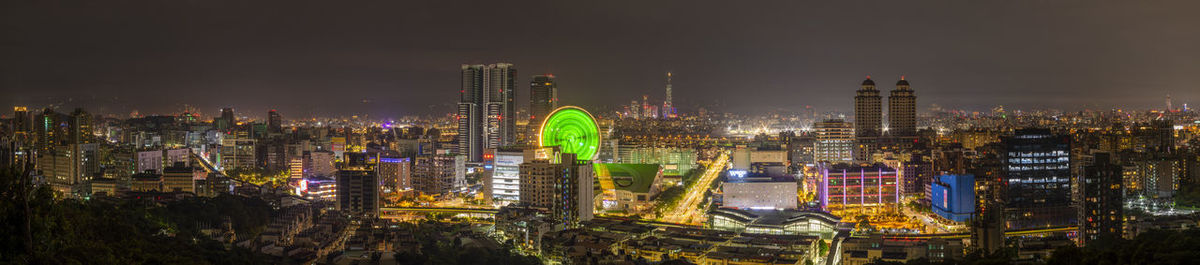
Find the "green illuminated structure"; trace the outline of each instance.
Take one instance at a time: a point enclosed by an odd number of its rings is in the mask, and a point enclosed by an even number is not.
[[[561,152],[576,154],[577,159],[584,160],[593,160],[597,158],[600,145],[599,129],[596,121],[592,115],[582,108],[571,106],[564,106],[555,110],[543,121],[539,130],[538,139],[539,146],[546,147],[557,146]]]

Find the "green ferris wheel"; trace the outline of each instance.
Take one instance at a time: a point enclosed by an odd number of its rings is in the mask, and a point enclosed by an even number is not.
[[[594,117],[584,109],[574,106],[563,106],[550,113],[540,126],[538,140],[539,146],[546,147],[557,146],[561,152],[575,154],[578,160],[593,160],[597,158],[600,145],[599,127]]]

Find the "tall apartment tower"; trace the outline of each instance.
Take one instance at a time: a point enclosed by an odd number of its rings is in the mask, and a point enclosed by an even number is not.
[[[515,120],[516,116],[514,96],[515,78],[516,71],[511,64],[502,63],[487,65],[462,65],[462,84],[458,106],[458,137],[459,153],[467,156],[468,161],[475,162],[481,162],[484,149],[510,145],[514,143],[516,138],[516,131]]]
[[[888,106],[889,132],[892,136],[903,137],[911,137],[916,136],[916,97],[907,80],[902,75],[901,78],[896,84],[896,88],[890,92]]]
[[[368,154],[351,152],[347,153],[345,164],[338,170],[336,179],[337,185],[337,209],[358,215],[377,216],[380,202],[379,189],[379,176],[376,171],[377,157]]]
[[[1097,153],[1093,155],[1094,162],[1084,167],[1084,176],[1078,179],[1081,183],[1077,184],[1082,188],[1082,195],[1079,224],[1081,242],[1085,245],[1094,241],[1114,240],[1121,237],[1123,226],[1123,210],[1122,205],[1124,201],[1122,184],[1123,180],[1123,167],[1114,163],[1109,153]]]
[[[544,75],[535,75],[530,83],[530,110],[531,120],[530,127],[534,130],[539,127],[542,120],[552,111],[558,107],[557,90],[557,86],[554,75],[550,74]]]
[[[874,81],[869,77],[861,83],[861,88],[857,91],[855,99],[855,120],[854,124],[855,134],[857,141],[854,154],[854,159],[858,161],[865,161],[869,159],[877,139],[881,135],[882,127],[882,100],[880,95],[880,91],[876,89]]]
[[[525,162],[519,165],[519,199],[520,203],[534,207],[547,209],[558,224],[571,226],[579,222],[592,219],[594,206],[592,201],[594,176],[593,167],[590,161],[576,160],[574,154],[566,153],[559,153],[552,148],[526,150]]]

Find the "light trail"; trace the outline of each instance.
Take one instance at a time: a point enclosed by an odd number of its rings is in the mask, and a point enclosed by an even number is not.
[[[679,204],[662,219],[665,221],[675,223],[684,223],[690,218],[695,216],[696,210],[704,199],[704,195],[714,181],[726,167],[728,157],[727,153],[723,153],[710,164],[706,171],[700,178],[687,192],[684,198]]]

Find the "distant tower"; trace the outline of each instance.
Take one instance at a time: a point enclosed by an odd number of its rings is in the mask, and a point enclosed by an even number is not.
[[[282,133],[282,118],[280,114],[275,110],[273,109],[268,112],[268,129],[273,133]]]
[[[673,108],[672,99],[672,86],[671,81],[672,77],[672,73],[668,71],[667,75],[667,79],[665,99],[662,110],[664,118],[673,118],[677,115],[674,106]]]
[[[531,116],[531,127],[536,127],[540,125],[542,119],[552,111],[557,108],[557,90],[555,76],[550,73],[545,75],[535,75],[530,83],[530,106],[529,108]]]
[[[901,137],[909,137],[916,136],[916,114],[915,108],[916,98],[913,91],[903,76],[897,83],[896,88],[890,92],[889,101],[888,105],[889,109],[888,115],[889,121],[889,131],[891,135]]]
[[[655,118],[653,117],[657,115],[656,113],[652,111],[648,95],[643,95],[642,106],[642,116],[645,118]]]
[[[1171,98],[1169,94],[1168,94],[1166,98],[1166,111],[1170,111],[1173,110],[1173,106]]]

